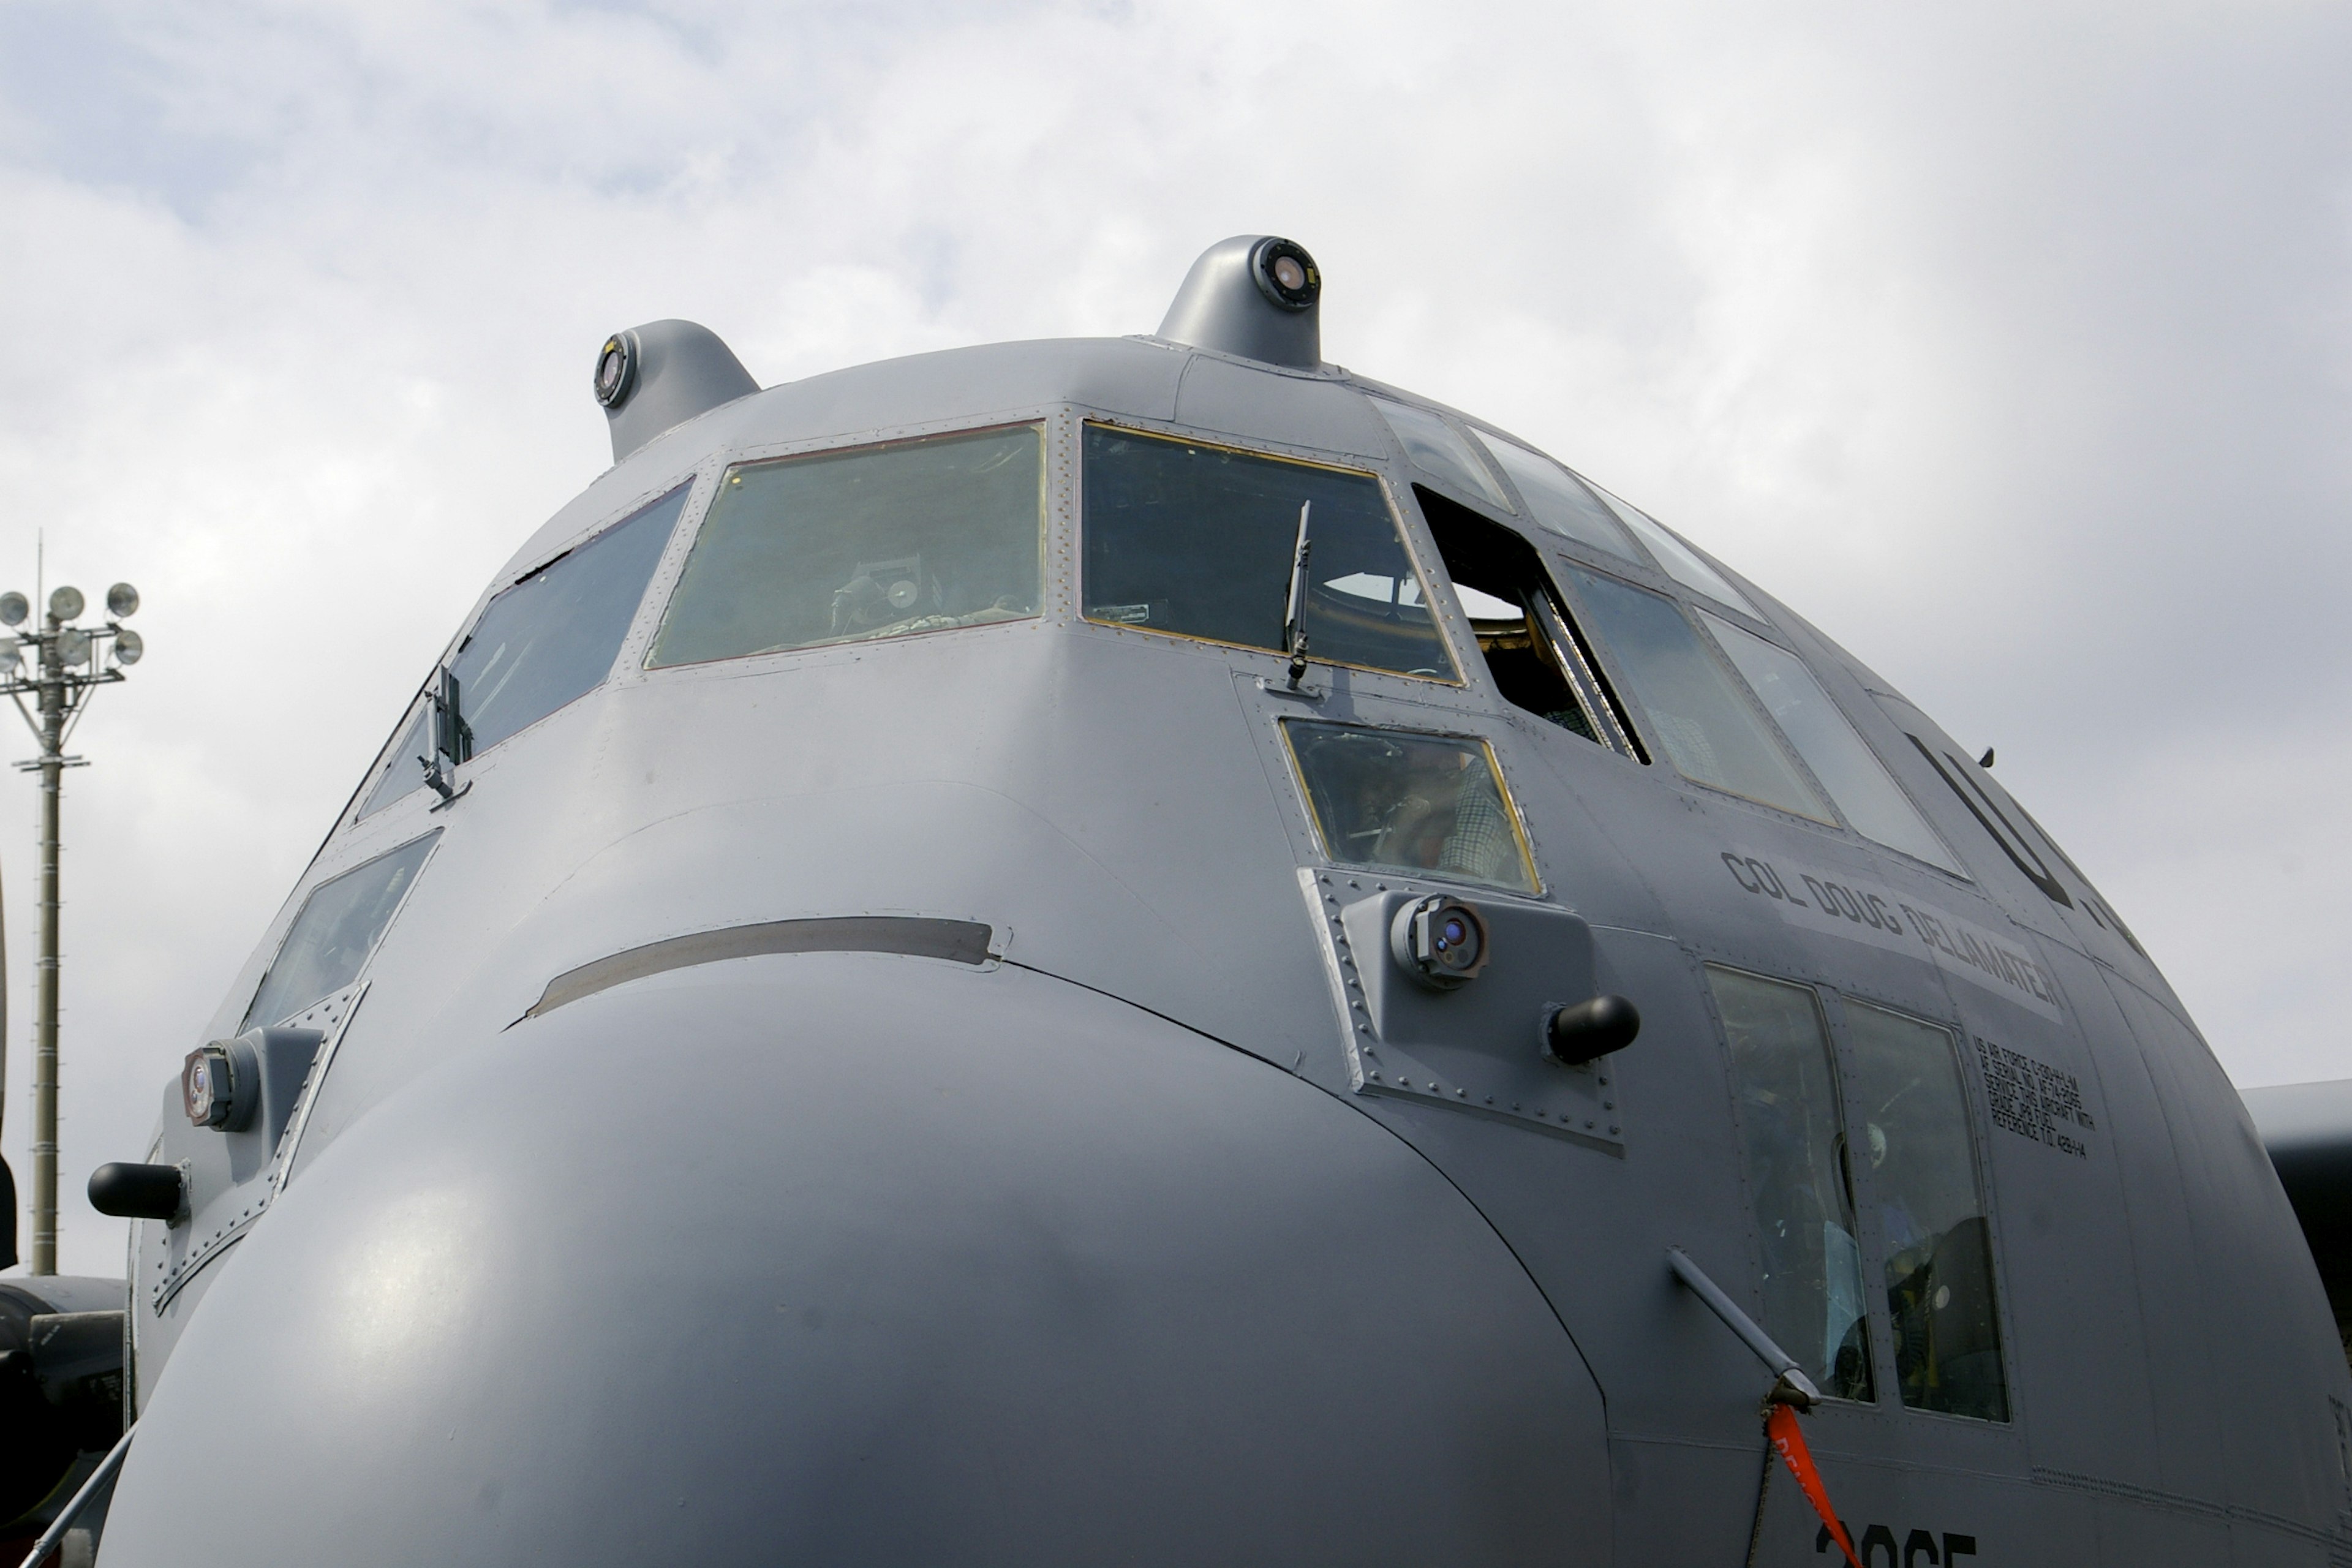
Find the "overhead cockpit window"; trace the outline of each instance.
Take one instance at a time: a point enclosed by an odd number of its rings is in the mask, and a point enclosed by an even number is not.
[[[1662,569],[1677,582],[1760,621],[1766,618],[1729,581],[1675,536],[1637,509],[1596,486],[1594,489],[1655,558]]]
[[[1089,620],[1279,652],[1285,647],[1290,581],[1303,518],[1310,549],[1303,625],[1313,660],[1452,680],[1456,677],[1384,492],[1371,475],[1090,424],[1085,437],[1084,601]]]
[[[1532,517],[1540,526],[1601,552],[1637,561],[1640,556],[1617,517],[1581,481],[1551,459],[1483,430],[1474,432],[1517,488]]]
[[[1956,874],[1962,870],[1915,805],[1795,654],[1703,611],[1704,622],[1847,820],[1866,837]]]
[[[1989,1224],[1979,1186],[1955,1040],[1944,1028],[1850,1000],[1844,1005],[1862,1125],[1852,1142],[1866,1207],[1877,1210],[1900,1394],[1906,1406],[1996,1421],[2008,1420]]]
[[[693,546],[647,661],[649,667],[671,666],[992,624],[1036,616],[1042,594],[1043,462],[1041,427],[1024,426],[739,465],[728,469]]]
[[[1294,720],[1282,726],[1325,854],[1334,864],[1471,881],[1523,893],[1538,891],[1538,882],[1523,833],[1486,742],[1470,739]]]
[[[1762,1327],[1828,1394],[1865,1402],[1874,1397],[1862,1258],[1840,1161],[1843,1138],[1837,1080],[1817,999],[1811,990],[1710,965],[1706,974],[1725,1026],[1745,1173],[1764,1266]]]
[[[450,665],[474,752],[485,751],[598,686],[608,674],[686,500],[690,487],[683,486],[494,596]]]
[[[316,886],[303,903],[238,1028],[276,1024],[310,1007],[354,982],[381,941],[439,834],[436,830]]]
[[[1429,474],[1501,510],[1509,510],[1509,502],[1471,446],[1446,420],[1431,411],[1378,397],[1369,399],[1397,438],[1411,461]]]
[[[1591,625],[1604,650],[1612,656],[1649,721],[1650,738],[1683,774],[1699,783],[1819,821],[1833,821],[1830,809],[1799,772],[1750,702],[1671,599],[1599,574],[1571,568],[1570,575],[1591,615]]]

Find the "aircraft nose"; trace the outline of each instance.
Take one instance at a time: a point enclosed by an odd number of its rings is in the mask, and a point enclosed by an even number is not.
[[[1415,1153],[1338,1100],[1277,1069],[1115,1001],[1034,974],[886,955],[812,954],[737,961],[623,986],[483,1038],[351,1122],[221,1268],[150,1394],[101,1543],[108,1565],[520,1563],[1433,1561],[1607,1560],[1607,1468],[1598,1394],[1565,1332],[1485,1221]]]

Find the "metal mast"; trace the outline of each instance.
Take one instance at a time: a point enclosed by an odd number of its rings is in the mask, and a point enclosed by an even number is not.
[[[62,771],[86,763],[64,752],[64,742],[96,686],[125,679],[124,667],[136,663],[144,651],[141,635],[117,624],[139,607],[139,595],[129,584],[116,584],[107,594],[109,618],[101,627],[82,628],[71,625],[85,608],[81,593],[66,585],[51,594],[39,631],[16,631],[0,689],[12,697],[39,742],[39,757],[15,764],[19,770],[38,772],[40,779],[40,926],[37,976],[37,1011],[33,1068],[34,1112],[31,1274],[50,1276],[57,1270],[60,855]],[[31,608],[21,594],[0,595],[0,626],[21,626]],[[27,652],[34,659],[28,673],[21,662]],[[27,694],[36,700],[33,710],[24,705]]]

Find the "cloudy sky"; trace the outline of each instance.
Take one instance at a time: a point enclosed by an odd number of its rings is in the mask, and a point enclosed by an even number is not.
[[[1326,353],[1512,427],[1692,533],[1861,654],[1970,746],[1998,745],[2000,774],[2134,923],[2242,1085],[2351,1075],[2340,891],[2352,880],[2348,501],[2352,501],[2352,11],[2320,5],[1344,4],[403,4],[0,0],[0,586],[32,588],[39,529],[52,584],[138,583],[150,658],[92,707],[66,798],[65,1267],[113,1272],[121,1234],[77,1198],[93,1163],[139,1153],[163,1083],[488,572],[608,458],[586,373],[607,331],[674,314],[719,329],[763,384],[902,352],[1013,337],[1149,331],[1195,252],[1234,231],[1292,234],[1324,264]],[[0,774],[9,990],[5,1156],[27,1182],[36,790],[24,774]]]

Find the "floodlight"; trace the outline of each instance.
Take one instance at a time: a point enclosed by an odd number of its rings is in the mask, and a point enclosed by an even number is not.
[[[117,632],[114,640],[114,655],[118,663],[125,666],[136,664],[143,655],[143,637],[134,630],[124,628]]]
[[[118,582],[109,588],[106,597],[106,604],[110,614],[118,618],[126,618],[136,613],[141,604],[140,595],[133,585],[126,582]]]
[[[1320,274],[1312,258],[1303,247],[1287,239],[1270,237],[1259,241],[1250,255],[1251,269],[1263,295],[1280,309],[1296,312],[1314,306],[1319,298]]]
[[[85,607],[85,598],[79,589],[68,585],[62,585],[51,593],[48,603],[48,608],[51,615],[63,621],[69,621],[80,615]]]
[[[631,395],[637,374],[638,351],[635,332],[621,332],[610,337],[599,352],[593,371],[593,384],[597,402],[608,410],[617,410]]]
[[[59,659],[62,663],[70,666],[78,666],[89,662],[91,653],[91,639],[89,632],[70,627],[60,635],[58,640]]]
[[[26,596],[19,592],[11,591],[0,595],[0,624],[11,627],[22,625],[30,613],[30,605]]]

